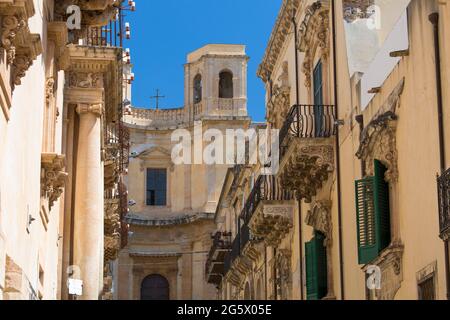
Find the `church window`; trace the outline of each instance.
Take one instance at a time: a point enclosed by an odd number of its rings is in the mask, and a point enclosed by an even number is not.
[[[219,76],[219,98],[232,99],[233,97],[233,75],[231,72],[227,71],[222,71]]]

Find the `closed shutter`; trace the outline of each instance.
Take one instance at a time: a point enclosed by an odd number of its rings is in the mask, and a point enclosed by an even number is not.
[[[317,232],[312,240],[306,244],[306,275],[307,297],[308,300],[319,300],[325,297],[327,293],[327,265],[326,248],[324,245],[325,238],[323,234]]]
[[[387,169],[379,161],[375,161],[374,168],[375,176],[356,181],[356,200],[358,248],[359,264],[368,264],[378,257],[381,251],[390,245],[390,219],[389,196],[389,187],[384,178]]]

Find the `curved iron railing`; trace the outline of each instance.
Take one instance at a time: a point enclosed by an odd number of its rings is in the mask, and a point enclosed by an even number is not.
[[[284,155],[289,146],[286,140],[288,136],[300,138],[327,138],[335,135],[335,124],[336,120],[335,111],[335,106],[331,105],[294,105],[290,111],[283,126],[280,131],[280,145],[281,155]]]
[[[245,223],[249,223],[250,220],[261,201],[287,201],[293,199],[293,192],[284,189],[281,184],[279,179],[274,176],[267,176],[261,175],[257,180],[252,191],[249,196],[246,202],[242,212],[241,217],[244,219]]]

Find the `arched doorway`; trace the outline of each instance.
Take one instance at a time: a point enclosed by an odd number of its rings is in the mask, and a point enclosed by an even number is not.
[[[160,275],[153,274],[155,275],[150,275],[145,278],[142,282],[141,287],[141,300],[170,300],[169,283],[166,278]]]

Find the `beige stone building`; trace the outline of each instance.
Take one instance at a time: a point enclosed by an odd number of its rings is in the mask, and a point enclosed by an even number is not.
[[[450,113],[449,87],[450,2],[439,0],[360,0],[312,1],[284,0],[264,57],[258,72],[267,88],[267,119],[269,127],[280,129],[280,170],[276,176],[258,176],[258,166],[239,166],[228,171],[215,217],[217,235],[208,256],[207,280],[218,288],[219,299],[311,299],[342,299],[423,300],[446,299],[450,296],[448,236],[449,224],[449,169]]]
[[[213,219],[225,175],[230,166],[222,159],[210,164],[202,155],[212,140],[207,133],[210,129],[225,135],[227,129],[246,129],[251,124],[247,114],[247,58],[243,45],[224,45],[210,44],[189,54],[184,69],[185,80],[184,107],[175,109],[143,109],[133,108],[125,120],[130,131],[131,145],[131,155],[127,182],[131,207],[125,220],[131,226],[128,244],[120,253],[118,272],[118,299],[142,300],[167,299],[175,300],[184,299],[189,300],[212,299],[216,297],[216,289],[205,281],[205,266],[207,254],[212,242],[211,236],[216,227]],[[188,142],[192,147],[192,161],[177,164],[172,161],[173,150],[179,139],[172,140],[173,133],[182,130],[199,143]]]
[[[107,267],[114,260],[121,245],[121,216],[127,209],[126,193],[122,182],[128,159],[126,129],[122,125],[123,94],[126,90],[127,59],[121,47],[122,31],[117,36],[109,27],[114,26],[121,30],[123,24],[121,11],[125,2],[112,0],[71,1],[67,0],[1,0],[0,5],[1,29],[0,76],[0,299],[74,299],[74,295],[68,294],[68,278],[82,281],[82,294],[76,299],[90,299],[111,298],[111,269]],[[70,30],[66,24],[71,15],[66,9],[73,4],[80,8],[81,29]]]

